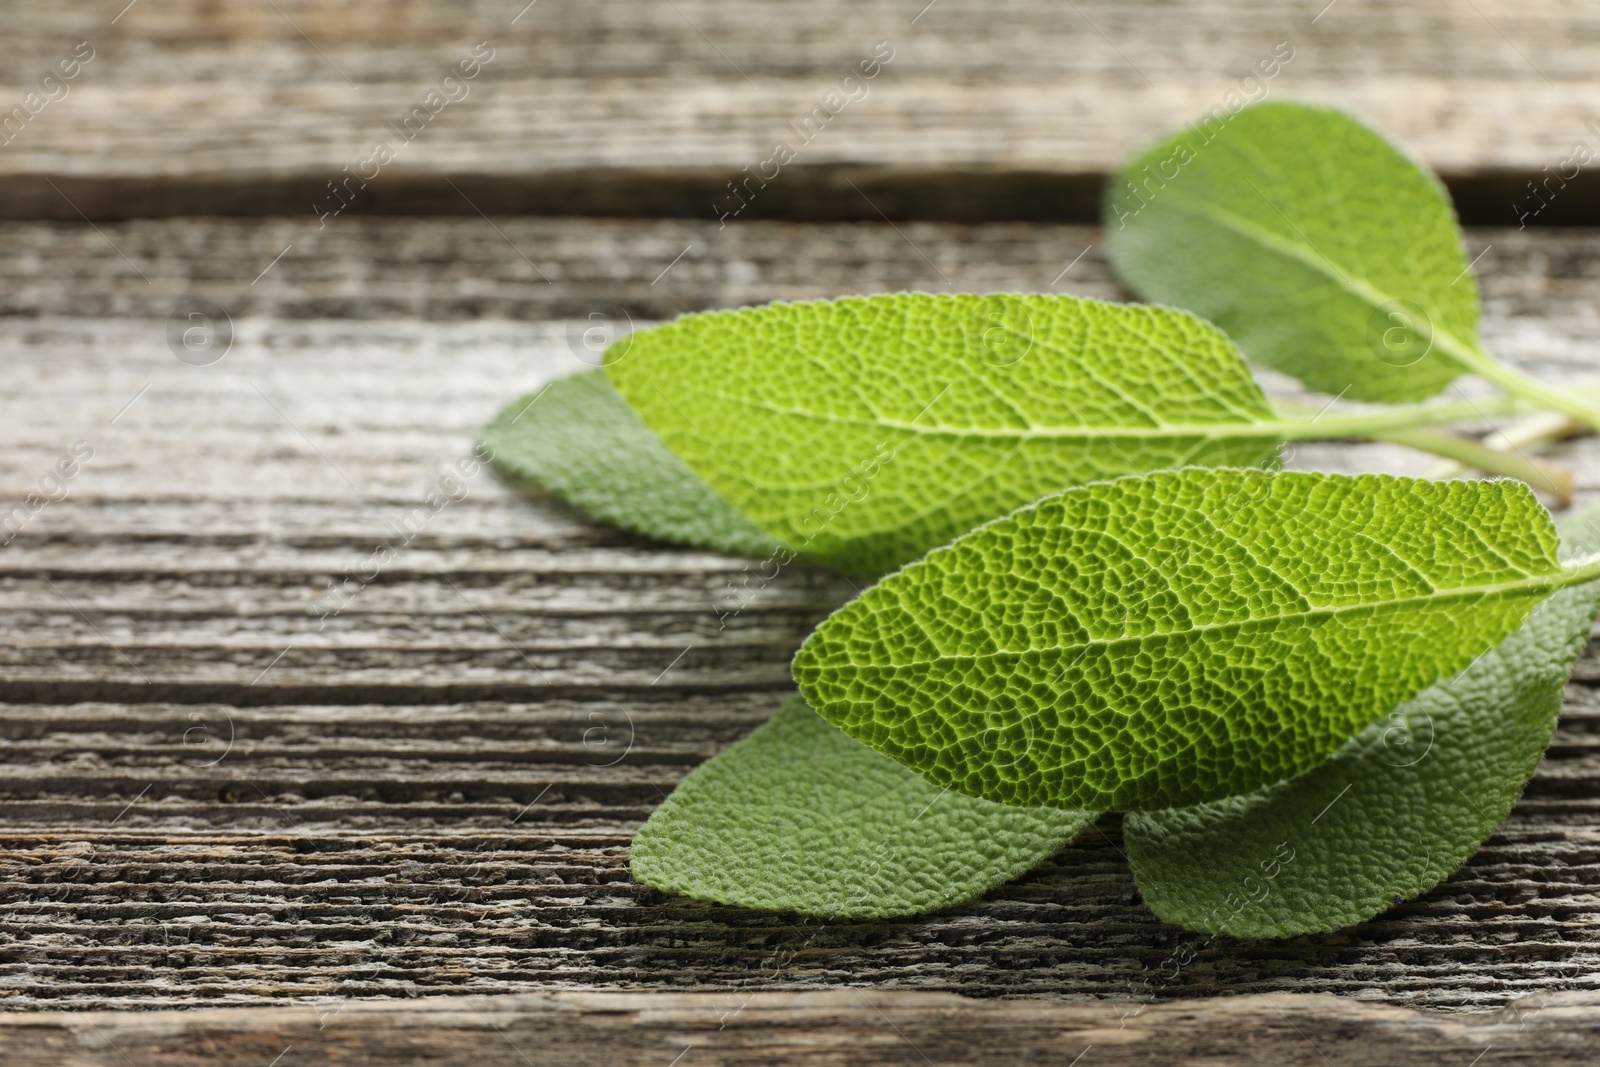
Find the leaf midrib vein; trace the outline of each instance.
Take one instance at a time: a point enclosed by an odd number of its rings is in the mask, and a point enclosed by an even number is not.
[[[740,404],[778,415],[839,425],[890,429],[922,436],[959,436],[1001,439],[1057,439],[1078,440],[1105,437],[1154,440],[1172,437],[1185,437],[1285,439],[1304,433],[1305,420],[1263,420],[1248,423],[1186,424],[1163,423],[1155,427],[1132,427],[1112,425],[1086,425],[1079,427],[1032,427],[1020,429],[936,426],[879,417],[859,418],[803,409],[783,407],[769,401],[710,391],[704,394],[732,404]]]
[[[1340,288],[1376,309],[1398,299],[1373,285],[1363,277],[1352,276],[1313,248],[1306,248],[1231,210],[1178,189],[1172,189],[1166,193],[1180,207],[1210,218],[1218,224],[1253,241],[1265,250],[1296,261],[1321,274]],[[1485,358],[1475,345],[1463,340],[1442,324],[1430,322],[1434,340],[1463,366],[1475,369]]]
[[[1111,638],[1090,638],[1070,645],[1044,646],[1021,649],[1002,649],[980,653],[942,655],[927,659],[886,662],[850,662],[849,667],[905,668],[946,663],[976,662],[1003,657],[1056,652],[1066,653],[1095,648],[1113,648],[1140,644],[1153,640],[1168,640],[1201,634],[1241,630],[1255,626],[1277,626],[1297,622],[1307,622],[1354,613],[1400,610],[1406,607],[1436,603],[1481,601],[1524,591],[1533,593],[1543,589],[1548,596],[1565,585],[1562,571],[1534,576],[1518,580],[1486,586],[1457,587],[1413,596],[1359,604],[1318,606],[1302,611],[1284,613],[1260,618],[1238,619],[1195,625],[1185,629]],[[902,601],[901,610],[907,610]]]

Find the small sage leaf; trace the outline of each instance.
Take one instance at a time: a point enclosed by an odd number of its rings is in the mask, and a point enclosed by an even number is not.
[[[1058,852],[1094,817],[1089,813],[998,805],[937,787],[826,723],[797,697],[747,739],[693,771],[638,832],[631,849],[631,868],[639,882],[715,902],[841,918],[879,918],[917,914],[963,903],[1023,873]]]
[[[1105,215],[1107,253],[1118,273],[1142,298],[1190,309],[1223,327],[1251,359],[1285,371],[1323,392],[1385,402],[1421,399],[1438,393],[1458,375],[1488,359],[1477,346],[1478,299],[1451,204],[1438,181],[1375,132],[1343,113],[1291,103],[1269,103],[1187,129],[1141,154],[1108,185]]]
[[[505,407],[483,431],[483,442],[493,450],[493,463],[511,477],[551,494],[592,517],[630,531],[663,540],[750,556],[768,556],[776,543],[705,484],[660,442],[597,370],[557,380]]]

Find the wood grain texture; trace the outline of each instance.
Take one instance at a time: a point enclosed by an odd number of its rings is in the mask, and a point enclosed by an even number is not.
[[[536,998],[472,1002],[537,1049],[557,1035],[584,1056],[667,1063],[689,1042],[729,1062],[808,1055],[826,1062],[891,1062],[907,1053],[889,1028],[862,1044],[858,997],[900,997],[931,1054],[970,1063],[1009,1047],[982,1036],[1011,1026],[1019,1055],[1085,1028],[1081,1042],[1118,1048],[1113,1008],[1062,1003],[1106,997],[1149,1018],[1129,1056],[1182,1047],[1297,1062],[1293,1033],[1257,1001],[1179,1004],[1195,996],[1341,994],[1394,1007],[1309,1001],[1294,1026],[1378,1063],[1397,1032],[1435,1050],[1517,1041],[1554,1057],[1591,1000],[1533,1025],[1410,1017],[1399,1007],[1463,1010],[1600,990],[1600,647],[1582,659],[1551,753],[1511,818],[1464,870],[1426,896],[1342,934],[1263,943],[1212,940],[1162,925],[1139,903],[1110,818],[1042,868],[968,907],[893,923],[834,923],[699,904],[634,885],[626,872],[629,835],[688,770],[764,721],[788,690],[786,662],[809,625],[853,592],[842,579],[799,566],[747,593],[743,561],[620,535],[478,473],[338,615],[318,616],[326,586],[390,541],[499,405],[581,365],[568,327],[597,309],[639,323],[695,308],[896,288],[1047,289],[1116,297],[1093,230],[1062,226],[850,225],[462,218],[386,221],[344,217],[320,233],[314,221],[171,220],[88,226],[39,222],[0,224],[2,498],[11,508],[79,438],[95,449],[64,500],[43,507],[0,554],[0,1004],[18,1010],[317,1003],[302,1014],[96,1020],[17,1015],[0,1030],[8,1051],[104,1058],[96,1026],[139,1063],[229,1047],[270,1058],[301,1040],[336,1055],[506,1056],[458,1006],[413,1024],[364,998],[660,988],[706,991],[700,1001]],[[1474,232],[1493,349],[1553,381],[1594,381],[1598,249],[1590,233]],[[167,347],[166,318],[203,297],[232,314],[233,347],[211,367],[181,363]],[[1435,461],[1383,445],[1302,445],[1294,465],[1426,473]],[[718,996],[854,988],[786,1001],[752,1031],[693,1021]],[[1600,441],[1584,437],[1549,450],[1578,474],[1580,503],[1600,497]],[[342,1005],[338,1026],[314,1032],[313,1015]],[[1045,1001],[970,1005],[946,994]]]
[[[557,1062],[570,1065],[825,1064],[841,1067],[1064,1064],[1073,1059],[1112,1065],[1225,1064],[1247,1067],[1324,1064],[1379,1067],[1422,1056],[1462,1065],[1489,1056],[1520,1063],[1589,1064],[1600,1030],[1595,996],[1567,994],[1533,999],[1478,1017],[1445,1017],[1332,997],[1287,995],[1176,1002],[1145,1007],[1039,1001],[974,1001],[943,994],[841,990],[803,993],[581,993],[425,999],[404,1004],[351,1001],[320,1006],[151,1012],[23,1013],[0,1018],[0,1038],[14,1067],[72,1064],[88,1067],[270,1063],[274,1057],[327,1065],[476,1063],[489,1067],[514,1067]]]
[[[798,6],[775,0],[624,0],[608,3],[382,0],[350,6],[299,0],[142,0],[125,12],[121,3],[30,7],[10,12],[0,54],[0,115],[24,104],[46,70],[87,41],[95,52],[61,98],[15,120],[0,155],[0,216],[78,220],[208,213],[305,216],[338,206],[326,188],[385,142],[396,157],[368,184],[349,187],[350,212],[429,214],[493,211],[714,217],[729,183],[788,143],[796,156],[750,205],[749,214],[796,218],[1066,218],[1093,221],[1101,180],[1143,144],[1239,94],[1241,80],[1286,41],[1294,57],[1274,78],[1239,95],[1295,97],[1346,106],[1378,124],[1449,178],[1472,221],[1511,224],[1526,180],[1570,155],[1574,142],[1600,143],[1588,125],[1600,67],[1600,14],[1573,0],[1286,3],[1279,0],[1004,1],[992,4],[827,0]],[[480,41],[494,51],[487,65],[409,141],[394,130]],[[1593,192],[1581,181],[1560,194],[1537,221],[1600,222]],[[828,96],[883,41],[894,59],[839,106]],[[819,106],[835,111],[805,134],[794,132]]]

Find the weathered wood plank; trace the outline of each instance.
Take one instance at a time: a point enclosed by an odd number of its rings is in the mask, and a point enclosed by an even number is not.
[[[1355,1067],[1377,1067],[1419,1058],[1464,1064],[1487,1055],[1543,1064],[1591,1063],[1600,1001],[1584,994],[1533,998],[1503,1011],[1476,1017],[1438,1016],[1326,996],[1260,995],[1221,1001],[1189,1001],[1144,1007],[1021,1000],[976,1002],[939,994],[871,990],[842,990],[781,995],[757,991],[733,993],[553,993],[492,998],[463,996],[399,1003],[330,1002],[320,1006],[134,1013],[26,1013],[0,1019],[0,1037],[16,1067],[70,1063],[93,1067],[159,1062],[177,1067],[270,1061],[292,1054],[300,1061],[332,1065],[474,1063],[497,1067],[549,1062],[552,1049],[566,1065],[701,1064],[970,1065],[1063,1064],[1076,1057],[1113,1065],[1232,1064],[1246,1067],[1333,1063]]]
[[[1487,1008],[1565,990],[1599,990],[1600,646],[1581,663],[1556,742],[1521,806],[1469,866],[1433,892],[1345,935],[1256,944],[1199,938],[1160,924],[1138,903],[1112,819],[1035,873],[969,907],[905,922],[828,924],[680,901],[632,884],[625,863],[629,835],[690,768],[767,717],[788,688],[784,663],[808,625],[851,589],[819,571],[793,567],[734,616],[742,562],[618,534],[479,474],[344,611],[323,621],[314,609],[326,583],[386,539],[502,402],[580,364],[562,320],[619,304],[639,323],[697,307],[894,288],[1044,289],[1088,246],[1057,289],[1116,297],[1091,229],[1049,226],[821,226],[497,219],[409,220],[345,219],[319,234],[313,221],[0,225],[2,499],[24,495],[75,438],[96,448],[65,500],[46,506],[0,554],[0,989],[9,1008],[187,1005],[665,985],[737,993],[846,985],[1129,1002],[1254,993],[1332,993],[1442,1009]],[[1600,378],[1592,330],[1600,254],[1590,234],[1477,232],[1492,348],[1557,381]],[[235,347],[209,368],[181,364],[166,347],[165,317],[187,296],[211,298],[235,315]],[[1303,446],[1295,464],[1425,472],[1433,461],[1381,446]],[[1600,442],[1586,437],[1551,449],[1577,472],[1583,500],[1600,495]],[[0,1031],[4,1040],[79,1041],[53,1020]],[[251,283],[289,243],[296,249]]]
[[[395,224],[353,218],[322,234],[309,222],[172,221],[100,226],[10,224],[3,229],[0,277],[10,317],[0,320],[12,388],[0,400],[13,445],[0,458],[0,486],[22,493],[75,435],[101,445],[75,508],[46,510],[37,531],[82,513],[101,531],[138,523],[148,539],[167,521],[192,538],[196,513],[226,519],[231,537],[303,540],[324,532],[354,533],[336,503],[355,491],[376,494],[366,530],[401,519],[501,402],[554,374],[583,368],[568,339],[569,325],[601,310],[633,324],[701,308],[902,288],[1051,289],[1106,298],[1121,295],[1098,254],[1096,230],[1053,226],[810,226],[668,222],[431,219]],[[1502,230],[1474,234],[1486,305],[1485,335],[1490,347],[1533,372],[1579,384],[1600,377],[1593,346],[1599,258],[1588,233],[1531,235]],[[498,546],[513,528],[531,545],[581,535],[570,517],[532,506],[507,513],[481,478],[467,501],[436,516],[417,544],[494,524]],[[235,320],[234,348],[216,367],[185,367],[168,352],[163,320],[197,298],[219,303]],[[1365,447],[1352,452],[1305,445],[1304,456],[1358,455],[1401,464],[1405,451]],[[222,448],[249,448],[247,479],[213,456]],[[47,255],[61,284],[40,285],[36,267]],[[540,283],[524,254],[536,257],[553,283]]]
[[[1097,227],[1011,223],[971,226],[915,221],[892,230],[881,223],[792,224],[738,220],[725,225],[687,220],[570,220],[517,217],[384,220],[351,217],[319,230],[314,219],[173,219],[104,224],[0,223],[0,325],[31,344],[75,347],[76,358],[107,373],[117,370],[116,344],[169,360],[162,325],[181,301],[205,298],[233,316],[239,350],[218,366],[224,372],[249,342],[288,362],[307,358],[296,349],[339,342],[351,353],[321,369],[385,397],[415,395],[406,381],[371,382],[372,368],[353,354],[428,363],[446,353],[458,363],[455,379],[432,382],[438,401],[478,397],[484,370],[472,357],[495,360],[567,347],[566,322],[604,308],[624,310],[635,324],[694,310],[902,289],[965,291],[1055,291],[1106,299],[1126,298],[1100,254]],[[1485,328],[1497,349],[1532,368],[1593,376],[1592,341],[1600,263],[1592,231],[1519,232],[1514,228],[1468,229],[1468,243],[1486,308]],[[36,359],[12,363],[33,389],[71,385]],[[171,363],[169,376],[198,391],[209,378]],[[128,333],[133,320],[157,326],[154,333]],[[537,379],[533,363],[513,385]]]
[[[761,167],[781,139],[795,156],[752,200],[747,213],[805,217],[1094,218],[1101,179],[1147,139],[1249,95],[1313,99],[1348,107],[1375,121],[1453,179],[1457,198],[1474,222],[1513,223],[1526,179],[1570,156],[1574,141],[1598,142],[1588,126],[1600,60],[1600,18],[1572,0],[1440,2],[1399,9],[1380,0],[1342,0],[1334,7],[1263,0],[1056,4],[1035,0],[976,5],[834,0],[805,5],[739,0],[587,4],[389,0],[359,5],[142,0],[135,6],[52,7],[14,11],[0,55],[13,127],[0,157],[0,216],[102,219],[209,212],[312,217],[313,210],[430,214],[490,211],[711,217],[734,206],[725,184]],[[56,102],[29,96],[49,66],[73,57],[81,41],[94,52]],[[1597,221],[1596,200],[1575,187],[1560,193],[1538,221]],[[472,80],[441,82],[481,41],[494,55]],[[459,98],[414,120],[414,138],[397,129],[435,91]],[[894,56],[872,79],[840,84],[875,53]],[[1277,53],[1294,57],[1268,81],[1240,82]],[[359,177],[335,200],[327,183],[345,181],[347,167]],[[382,141],[394,162],[362,167]]]

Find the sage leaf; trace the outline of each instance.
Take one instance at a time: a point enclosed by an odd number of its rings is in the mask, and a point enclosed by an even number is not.
[[[917,914],[963,903],[1023,873],[1058,852],[1093,818],[1091,814],[1053,809],[1007,807],[942,789],[841,733],[796,697],[747,739],[693,771],[652,815],[633,840],[630,861],[635,879],[658,888],[716,902],[838,918],[881,918]]]
[[[1013,507],[1071,484],[1163,465],[1220,461],[1273,465],[1285,440],[1406,433],[1412,443],[1451,439],[1415,428],[1516,408],[1473,400],[1291,418],[1272,412],[1231,344],[1211,327],[1179,312],[1062,298],[939,298],[900,294],[825,305],[784,305],[723,314],[729,331],[747,346],[736,362],[769,350],[762,331],[774,316],[804,308],[838,325],[857,311],[877,317],[912,301],[916,328],[938,339],[965,336],[975,315],[989,325],[972,341],[986,352],[1003,348],[1044,320],[1058,333],[1079,317],[1085,327],[1059,351],[1029,356],[1049,368],[988,365],[967,383],[992,402],[1032,388],[1045,389],[1044,400],[989,413],[1001,429],[984,429],[978,416],[937,417],[967,428],[933,434],[888,426],[898,444],[885,437],[830,490],[815,480],[828,463],[828,446],[855,433],[865,448],[866,423],[822,437],[798,452],[790,438],[796,419],[732,406],[742,419],[701,418],[683,422],[706,463],[745,470],[771,490],[744,499],[810,511],[765,518],[771,528],[788,529],[801,551],[859,574],[875,575]],[[524,485],[555,496],[594,518],[658,539],[762,558],[793,552],[711,487],[668,448],[600,374],[591,372],[556,381],[506,407],[482,433],[498,467]],[[964,341],[908,342],[900,338],[895,374],[960,370],[948,359]],[[631,336],[626,348],[657,352],[657,334],[681,329],[678,323]],[[688,364],[712,375],[724,362],[713,348]],[[1023,416],[1067,420],[1065,425],[1004,425]],[[1517,476],[1541,476],[1541,469],[1501,461]],[[1179,376],[1176,395],[1160,394],[1162,376]],[[787,356],[806,371],[814,361],[792,346]],[[1160,335],[1153,350],[1137,335],[1148,326]],[[786,374],[780,352],[768,378]],[[860,352],[862,364],[875,366],[869,345]],[[1022,322],[1027,330],[1011,335],[1003,324]],[[939,393],[965,398],[945,380]],[[670,416],[687,415],[682,404],[671,402]]]
[[[1375,720],[1506,638],[1547,595],[1581,577],[1560,566],[1554,527],[1530,490],[1521,482],[1439,482],[1383,476],[1189,469],[1096,483],[1064,491],[973,531],[880,582],[827,619],[802,646],[792,668],[802,694],[829,721],[940,785],[1002,803],[1124,810],[1180,806],[1246,792],[1305,771]]]
[[[1600,588],[1588,585],[1563,590],[1538,607],[1520,629],[1453,678],[1439,681],[1364,730],[1330,758],[1299,778],[1247,794],[1193,807],[1130,814],[1124,822],[1128,855],[1143,898],[1158,916],[1193,930],[1249,937],[1278,937],[1339,929],[1371,918],[1402,900],[1421,895],[1446,878],[1471,856],[1513,807],[1555,729],[1570,671],[1600,614]],[[1572,554],[1600,549],[1600,508],[1561,524],[1565,548]]]
[[[553,495],[595,519],[654,538],[748,556],[768,556],[776,547],[773,539],[737,511],[691,471],[650,431],[598,370],[553,381],[504,408],[482,432],[483,443],[492,450],[494,465],[513,479]]]
[[[940,295],[901,293],[696,314],[633,335],[606,371],[627,402],[690,469],[769,534],[797,550],[848,573],[876,576],[1048,492],[1098,479],[1181,465],[1275,465],[1289,426],[1273,412],[1232,343],[1212,326],[1185,312],[1048,295]]]
[[[1267,103],[1185,130],[1140,155],[1108,185],[1105,214],[1107,253],[1117,272],[1142,298],[1187,308],[1223,327],[1251,359],[1284,370],[1321,391],[1372,401],[1416,400],[1436,394],[1463,372],[1486,362],[1477,339],[1478,299],[1451,204],[1438,181],[1379,135],[1344,113],[1292,103]]]

